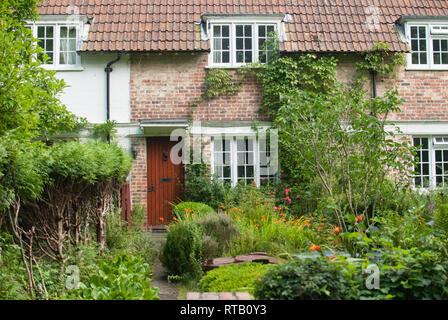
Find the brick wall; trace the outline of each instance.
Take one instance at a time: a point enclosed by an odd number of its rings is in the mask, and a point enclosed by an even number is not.
[[[180,54],[160,54],[133,55],[131,65],[131,121],[135,122],[141,119],[151,119],[188,118],[191,110],[190,103],[194,102],[203,92],[208,53],[184,53]],[[194,119],[206,121],[255,120],[265,120],[266,118],[258,114],[258,110],[261,103],[261,91],[255,78],[248,78],[242,88],[236,95],[229,97],[224,97],[205,102],[194,108]]]
[[[407,71],[404,67],[400,67],[394,76],[382,77],[378,77],[377,84],[377,94],[381,96],[390,88],[397,86],[400,98],[405,99],[405,101],[401,106],[401,112],[390,114],[389,119],[394,121],[403,120],[448,120],[448,71]],[[349,80],[354,74],[354,63],[358,60],[352,56],[339,56],[340,64],[338,70],[338,78],[341,80]],[[370,81],[367,88],[370,95],[372,89]]]

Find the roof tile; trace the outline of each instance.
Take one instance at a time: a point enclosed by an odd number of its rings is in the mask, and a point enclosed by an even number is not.
[[[93,0],[45,0],[40,4],[39,11],[40,15],[66,14],[69,6],[77,6],[80,13],[95,19],[91,28],[89,38],[82,48],[87,51],[113,51],[120,50],[143,51],[164,51],[209,50],[209,42],[198,39],[194,24],[200,21],[201,15],[206,13],[227,14],[290,14],[293,20],[286,25],[287,39],[280,47],[283,51],[368,51],[377,41],[385,41],[396,51],[407,51],[407,46],[401,40],[398,34],[389,28],[401,15],[423,15],[448,16],[448,0],[276,0]],[[369,8],[372,4],[378,7],[380,14],[380,30],[370,30],[367,23],[371,12]]]

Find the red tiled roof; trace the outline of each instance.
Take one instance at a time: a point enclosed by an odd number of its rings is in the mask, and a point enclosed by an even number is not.
[[[448,0],[44,0],[39,8],[40,15],[66,15],[68,6],[78,6],[79,13],[95,19],[90,31],[89,37],[84,46],[84,51],[186,51],[209,50],[209,42],[201,40],[199,25],[194,24],[201,20],[201,15],[206,13],[213,14],[290,14],[293,20],[286,24],[287,37],[288,41],[281,43],[281,50],[293,52],[300,51],[337,51],[348,52],[369,50],[374,44],[380,41],[388,43],[393,51],[407,51],[407,46],[401,40],[392,24],[403,15],[422,16],[448,16]],[[371,4],[379,7],[379,28],[370,30],[367,22],[372,11]]]

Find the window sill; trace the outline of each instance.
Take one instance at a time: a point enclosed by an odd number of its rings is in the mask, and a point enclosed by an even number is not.
[[[263,68],[261,67],[265,65],[263,63],[260,67],[260,65],[252,65],[248,66],[247,64],[244,64],[240,65],[232,65],[228,66],[222,65],[209,65],[205,66],[205,69],[232,69],[236,70],[242,68],[258,69]]]
[[[46,65],[42,65],[43,68],[49,70],[60,72],[61,71],[84,71],[84,67],[80,66],[81,65],[67,66],[60,66]]]
[[[423,67],[409,66],[411,67],[406,67],[406,71],[448,71],[448,66],[446,67]]]

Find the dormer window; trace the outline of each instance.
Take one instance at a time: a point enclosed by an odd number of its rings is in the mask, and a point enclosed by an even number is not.
[[[411,52],[408,56],[408,68],[413,69],[425,69],[444,70],[448,69],[448,21],[446,24],[434,23],[419,23],[409,22],[407,28],[408,39],[409,39]]]
[[[263,17],[221,16],[205,17],[207,34],[211,48],[209,62],[209,67],[225,67],[234,68],[251,63],[259,62],[266,63],[269,59],[272,52],[272,48],[268,48],[267,41],[273,38],[274,35],[279,33],[284,16],[276,15],[275,16]]]

